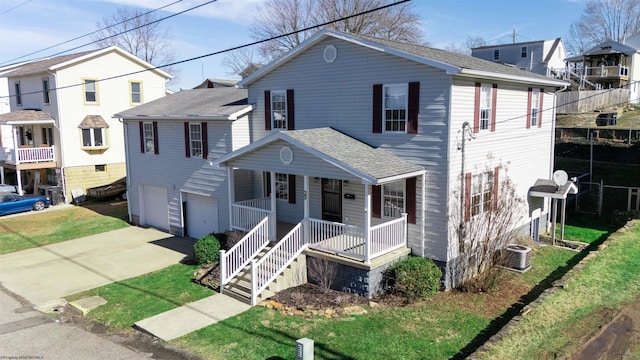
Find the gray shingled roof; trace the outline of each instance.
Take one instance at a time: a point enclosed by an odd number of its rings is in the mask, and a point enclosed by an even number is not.
[[[164,116],[173,118],[198,116],[202,117],[211,116],[227,116],[243,110],[248,107],[247,90],[230,87],[211,88],[184,90],[175,93],[138,106],[119,113],[114,116],[119,117],[127,118],[138,117],[146,117],[151,116],[160,117]]]
[[[0,114],[0,121],[1,123],[17,121],[26,121],[24,122],[33,121],[37,121],[54,120],[50,114],[41,110],[33,109],[26,109],[24,110],[19,110],[4,114]]]
[[[369,145],[331,128],[325,127],[312,129],[285,131],[281,133],[284,138],[288,137],[302,144],[342,163],[356,170],[369,175],[378,180],[394,176],[412,173],[424,170],[424,168],[407,161],[381,148],[374,148]]]
[[[9,77],[20,76],[20,75],[38,72],[45,72],[51,67],[65,62],[88,54],[95,52],[100,50],[93,50],[72,54],[64,55],[48,59],[32,62],[19,67],[17,69],[7,73],[3,76]]]
[[[109,128],[109,126],[107,122],[99,115],[87,115],[83,120],[78,126],[78,128],[86,129],[97,128]]]
[[[380,44],[403,52],[464,69],[482,71],[524,77],[528,77],[549,80],[548,77],[527,71],[520,70],[514,67],[500,64],[467,55],[419,45],[410,44],[365,36],[350,33],[349,35],[355,37],[368,41]]]

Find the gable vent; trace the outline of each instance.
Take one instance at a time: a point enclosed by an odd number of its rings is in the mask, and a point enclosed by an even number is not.
[[[332,63],[336,60],[337,56],[337,50],[335,46],[333,45],[329,45],[325,47],[323,54],[324,59],[326,63]]]

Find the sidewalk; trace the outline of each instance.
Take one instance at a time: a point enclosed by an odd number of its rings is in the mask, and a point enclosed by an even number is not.
[[[135,323],[134,327],[141,331],[148,333],[161,339],[167,341],[180,337],[241,313],[252,307],[224,294],[217,294],[200,300],[137,322]]]

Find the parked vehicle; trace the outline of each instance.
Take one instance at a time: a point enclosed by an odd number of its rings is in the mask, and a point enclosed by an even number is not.
[[[13,193],[17,193],[17,187],[13,185],[4,184],[0,184],[0,193],[5,192]]]
[[[33,210],[38,211],[43,210],[51,205],[50,199],[46,196],[34,195],[24,195],[22,196],[15,193],[8,193],[0,193],[0,215],[4,215]]]
[[[123,200],[127,200],[127,193],[126,176],[110,184],[93,188],[87,189],[87,196],[100,199],[109,197],[118,196]]]

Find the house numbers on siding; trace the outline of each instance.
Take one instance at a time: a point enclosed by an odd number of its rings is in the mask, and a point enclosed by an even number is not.
[[[288,146],[283,146],[280,151],[280,159],[283,164],[288,165],[292,163],[293,159],[293,153],[290,147]]]

